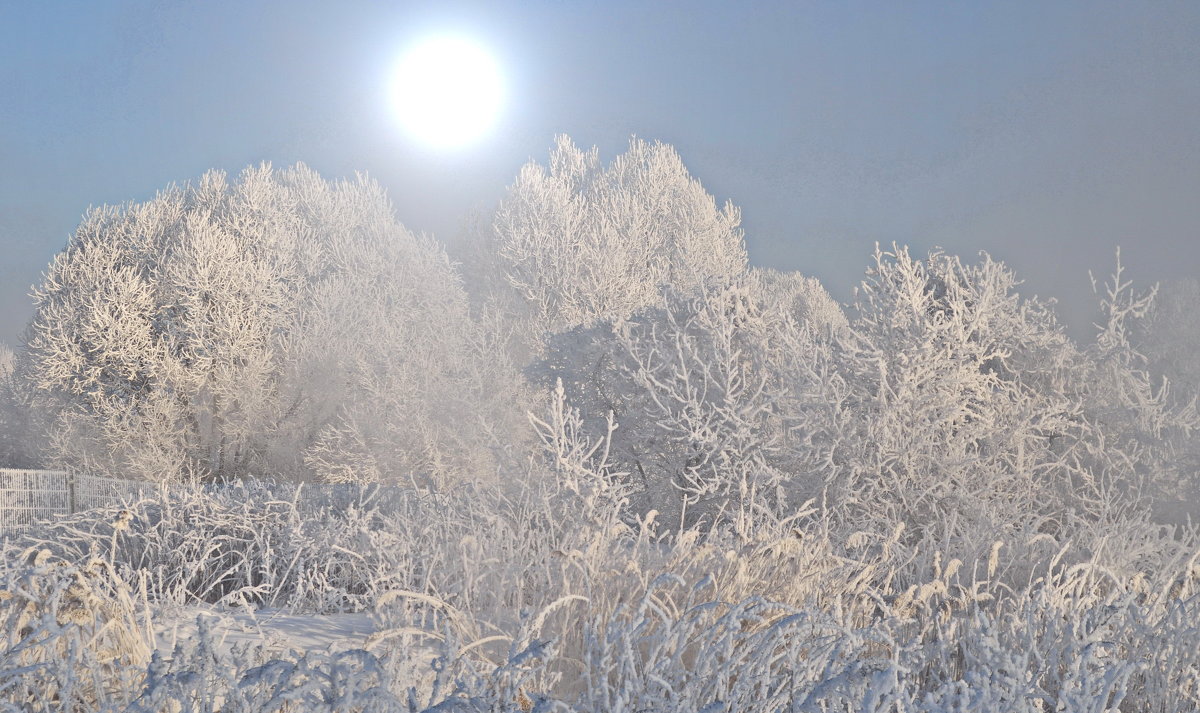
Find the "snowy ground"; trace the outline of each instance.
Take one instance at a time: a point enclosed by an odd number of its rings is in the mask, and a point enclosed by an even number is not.
[[[340,651],[363,647],[365,641],[376,629],[368,614],[296,615],[280,610],[265,609],[254,612],[225,612],[203,607],[186,607],[164,613],[155,623],[156,650],[165,657],[169,657],[179,641],[187,643],[194,640],[198,632],[198,618],[208,619],[219,649],[228,653],[234,647],[263,645],[267,653],[282,653],[290,650],[309,651]]]

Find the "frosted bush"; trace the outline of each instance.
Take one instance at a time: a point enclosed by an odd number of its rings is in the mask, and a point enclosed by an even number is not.
[[[77,564],[55,557],[49,550],[30,548],[9,560],[0,575],[0,702],[0,709],[32,711],[49,710],[83,710],[95,702],[126,697],[139,680],[138,671],[148,661],[153,640],[145,591],[131,590],[114,570],[111,561],[95,554]]]
[[[111,561],[118,572],[132,582],[144,577],[146,589],[157,603],[177,605],[208,604],[282,607],[315,612],[359,610],[405,571],[392,557],[405,553],[391,548],[383,522],[402,518],[410,494],[401,491],[385,498],[378,487],[327,487],[323,490],[307,490],[300,485],[250,481],[223,485],[163,487],[155,497],[69,516],[22,535],[10,549],[20,546],[44,547],[67,561],[84,561],[99,542],[106,551],[112,543]],[[129,515],[124,526],[113,525],[121,511]]]

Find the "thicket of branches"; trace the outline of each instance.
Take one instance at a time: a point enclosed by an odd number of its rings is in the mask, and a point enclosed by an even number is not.
[[[215,173],[144,203],[91,211],[47,273],[24,350],[0,354],[0,394],[27,431],[46,430],[42,463],[190,486],[117,510],[81,514],[7,544],[4,592],[29,593],[0,600],[8,670],[0,685],[28,705],[39,686],[67,699],[149,711],[196,705],[258,711],[287,699],[312,710],[474,709],[651,710],[1174,710],[1199,702],[1197,533],[1180,524],[1196,502],[1200,456],[1189,285],[1136,289],[1121,267],[1095,285],[1101,314],[1093,341],[1069,339],[1049,303],[1021,296],[1015,274],[996,260],[879,247],[851,303],[839,306],[815,279],[749,266],[736,208],[718,207],[669,146],[638,141],[609,165],[561,137],[547,166],[524,166],[490,221],[474,229],[462,265],[398,224],[380,187],[366,179],[331,184],[307,169],[250,168],[234,181]],[[362,654],[313,658],[261,653],[215,666],[211,650],[178,651],[170,661],[146,662],[143,608],[192,604],[372,610],[382,632]],[[316,480],[350,489],[306,501],[296,483]],[[90,595],[104,615],[67,621]],[[109,636],[124,637],[128,652],[111,655]]]

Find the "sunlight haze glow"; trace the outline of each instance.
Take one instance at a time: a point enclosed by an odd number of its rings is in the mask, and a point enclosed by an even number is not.
[[[439,37],[423,41],[405,54],[398,64],[392,89],[394,104],[405,130],[418,141],[439,148],[450,148],[464,145],[480,138],[494,123],[499,111],[503,94],[500,70],[492,56],[483,48],[468,39],[456,37]]]

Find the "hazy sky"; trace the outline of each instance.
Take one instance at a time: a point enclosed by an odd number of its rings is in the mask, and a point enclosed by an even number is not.
[[[1133,279],[1144,281],[1200,274],[1200,2],[687,3],[244,2],[12,2],[0,5],[0,340],[14,342],[32,312],[27,292],[90,205],[147,199],[166,184],[266,160],[282,165],[303,160],[331,179],[363,169],[387,186],[402,223],[451,241],[469,211],[490,209],[527,159],[545,160],[553,135],[562,132],[612,158],[633,135],[672,143],[711,193],[741,205],[752,262],[816,275],[842,300],[861,276],[875,242],[899,241],[922,251],[935,244],[968,257],[984,249],[1015,267],[1030,293],[1059,297],[1068,319],[1085,323],[1091,301],[1087,269],[1106,270],[1119,243]],[[498,55],[508,82],[508,110],[491,136],[465,149],[441,153],[414,145],[399,128],[386,98],[387,72],[407,46],[436,31],[472,35]]]

